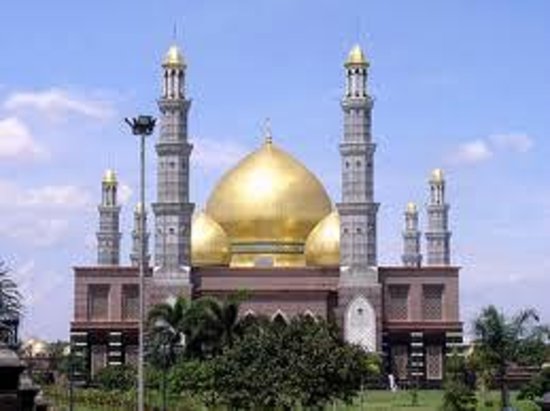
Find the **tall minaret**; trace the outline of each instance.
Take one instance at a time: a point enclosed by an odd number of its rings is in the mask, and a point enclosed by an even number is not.
[[[157,202],[153,204],[153,210],[155,217],[155,274],[165,278],[186,280],[186,274],[189,270],[190,262],[191,219],[194,206],[189,200],[189,163],[192,146],[188,141],[187,119],[191,101],[185,98],[185,75],[186,65],[181,52],[176,45],[171,45],[162,63],[163,75],[162,95],[158,101],[160,113],[160,137],[156,145],[157,159]]]
[[[116,174],[113,170],[110,169],[105,172],[102,182],[102,199],[101,203],[98,207],[99,215],[99,229],[97,233],[97,261],[99,265],[118,265],[120,253],[120,240],[121,236],[119,224],[120,208],[117,202],[117,188],[118,184]]]
[[[450,265],[450,241],[451,233],[448,228],[448,216],[449,206],[445,201],[445,181],[442,169],[435,169],[432,173],[429,183],[430,187],[430,198],[427,206],[428,220],[428,226],[425,234],[427,242],[427,265],[432,266],[445,266]]]
[[[148,249],[149,233],[146,228],[147,226],[147,212],[140,202],[135,206],[134,215],[134,227],[132,231],[132,250],[130,256],[131,265],[135,267],[139,267],[139,260],[141,251],[140,220],[142,213],[144,213],[144,223],[145,229],[144,238],[143,242],[144,248],[145,265],[148,266],[149,264],[150,257]]]
[[[403,250],[402,261],[404,266],[411,267],[420,267],[422,258],[420,250],[420,238],[421,234],[419,230],[418,217],[418,211],[415,203],[409,202],[404,213],[405,219],[405,224],[403,232]]]
[[[367,89],[368,63],[360,47],[356,45],[352,49],[345,64],[346,74],[346,84],[345,95],[341,103],[344,114],[344,128],[343,139],[340,145],[342,176],[342,202],[337,205],[341,222],[340,234],[341,266],[360,269],[377,265],[377,212],[379,204],[374,202],[373,159],[376,145],[372,142],[371,127],[371,113],[373,105],[373,100],[368,94]]]

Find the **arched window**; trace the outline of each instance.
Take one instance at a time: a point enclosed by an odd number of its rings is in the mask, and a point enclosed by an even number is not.
[[[281,310],[277,310],[274,314],[271,319],[272,322],[279,325],[284,325],[284,326],[288,325],[288,321],[289,323],[287,316]]]
[[[369,351],[376,351],[376,315],[374,309],[368,300],[364,297],[360,295],[351,301],[346,311],[344,321],[344,332],[346,341],[352,343],[359,345]]]

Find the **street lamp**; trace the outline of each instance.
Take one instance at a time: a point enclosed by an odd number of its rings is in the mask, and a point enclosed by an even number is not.
[[[145,291],[145,212],[140,213],[139,222],[139,227],[140,231],[139,236],[140,245],[139,266],[139,320],[138,343],[138,411],[144,411],[144,341]],[[131,128],[132,134],[140,136],[140,201],[144,211],[145,209],[145,137],[152,134],[156,121],[154,117],[147,115],[139,115],[138,117],[130,119],[126,117],[125,121]]]

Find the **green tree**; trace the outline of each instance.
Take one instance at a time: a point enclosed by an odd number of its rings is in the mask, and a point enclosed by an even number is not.
[[[544,367],[541,371],[531,378],[531,379],[520,391],[518,395],[518,399],[526,399],[533,400],[539,397],[542,397],[546,392],[550,392],[550,367]]]
[[[456,352],[447,360],[445,377],[443,402],[442,411],[475,411],[477,403],[474,387],[470,377],[471,372],[468,368],[464,357],[459,356]]]
[[[294,318],[287,326],[272,324],[249,328],[242,337],[235,341],[232,348],[227,347],[220,356],[212,359],[214,391],[226,405],[237,408],[252,409],[290,409],[299,404],[308,407],[320,408],[333,399],[350,400],[357,394],[364,379],[378,372],[379,365],[376,358],[368,354],[360,347],[347,344],[342,341],[336,329],[322,320],[315,321],[308,318]]]
[[[504,410],[510,409],[510,394],[506,378],[509,367],[513,364],[528,365],[539,364],[544,357],[545,342],[549,335],[548,327],[540,325],[537,313],[532,309],[523,310],[509,319],[492,305],[483,309],[480,315],[474,322],[474,331],[476,339],[474,343],[483,367],[490,370],[500,388],[502,406]]]
[[[232,347],[235,340],[242,333],[243,329],[239,315],[240,304],[246,296],[242,293],[231,294],[228,298],[221,300],[215,298],[207,297],[200,299],[198,303],[205,309],[205,322],[201,325],[205,328],[201,334],[208,340],[210,350],[215,354],[219,353],[225,347]]]
[[[116,390],[125,391],[129,390],[135,387],[136,379],[136,370],[133,366],[127,365],[110,365],[100,370],[94,378],[94,382],[102,389],[106,391],[112,391]]]
[[[18,290],[16,283],[9,277],[9,270],[3,262],[0,262],[0,342],[8,342],[11,336],[14,331],[13,327],[16,327],[22,314],[22,297]]]

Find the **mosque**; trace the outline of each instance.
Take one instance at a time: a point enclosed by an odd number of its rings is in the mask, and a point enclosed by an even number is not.
[[[120,260],[121,229],[119,222],[121,207],[117,200],[117,175],[108,169],[103,178],[97,237],[97,264],[74,268],[74,317],[71,323],[71,337],[76,352],[84,356],[88,372],[94,374],[107,364],[133,363],[136,359],[139,297],[138,258],[143,251],[147,262],[145,298],[147,306],[182,295],[192,298],[208,295],[222,298],[239,290],[247,290],[248,297],[241,307],[241,316],[264,315],[284,322],[296,314],[334,320],[340,325],[345,339],[384,356],[387,369],[402,381],[415,380],[434,387],[441,383],[445,358],[462,340],[462,324],[459,317],[459,267],[451,265],[450,236],[444,174],[440,169],[433,170],[428,182],[426,203],[425,260],[421,253],[421,233],[419,227],[419,209],[413,202],[406,205],[404,213],[402,266],[379,266],[377,259],[377,214],[379,206],[374,194],[374,157],[376,145],[371,134],[371,117],[373,102],[367,87],[369,64],[360,46],[353,46],[345,62],[343,73],[343,130],[339,146],[341,169],[341,199],[334,203],[318,178],[301,162],[275,143],[268,132],[259,147],[239,161],[217,183],[204,207],[194,207],[189,194],[190,162],[193,147],[188,135],[188,114],[191,104],[185,88],[186,62],[179,48],[173,44],[162,62],[162,94],[158,100],[160,131],[155,145],[157,172],[156,202],[151,205],[154,218],[154,259],[149,258],[148,248],[149,232],[144,233],[144,243],[140,242],[139,220],[148,207],[138,204],[135,209],[130,262],[124,266]]]

